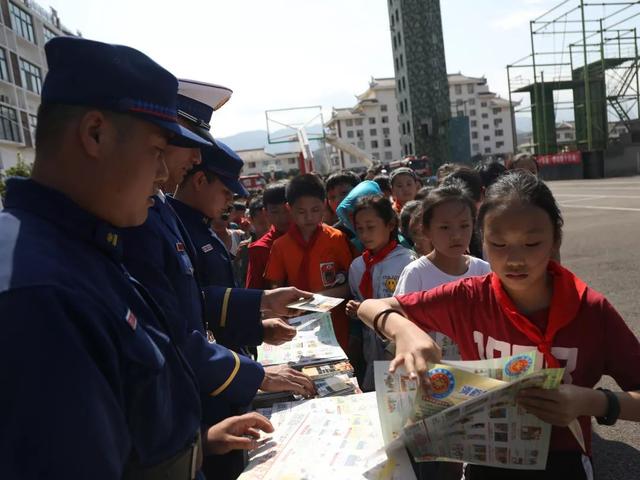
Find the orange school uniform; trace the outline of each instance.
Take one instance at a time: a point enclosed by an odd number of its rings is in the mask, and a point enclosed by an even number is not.
[[[276,240],[273,245],[265,273],[265,278],[270,281],[307,290],[313,292],[320,292],[333,286],[339,273],[347,275],[352,258],[351,250],[346,236],[339,230],[325,224],[321,224],[309,251],[305,255],[305,251],[291,231]],[[348,343],[348,321],[344,309],[344,304],[332,309],[332,317],[335,333],[340,344],[345,351]]]

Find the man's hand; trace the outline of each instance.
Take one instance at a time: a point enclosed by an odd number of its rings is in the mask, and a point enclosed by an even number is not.
[[[587,388],[574,385],[562,384],[556,389],[548,389],[532,388],[523,390],[518,394],[517,403],[529,413],[534,415],[543,421],[558,426],[566,426],[577,417],[584,415],[603,415],[606,411],[606,398],[604,393]]]
[[[260,431],[270,433],[274,430],[272,425],[268,419],[256,412],[252,412],[244,415],[231,417],[224,420],[210,427],[207,432],[203,447],[205,454],[212,454],[221,455],[229,452],[233,450],[250,450],[256,448],[258,445],[257,441],[260,437]]]
[[[283,317],[287,317],[295,315],[298,311],[287,308],[288,305],[301,299],[308,299],[313,297],[312,293],[303,291],[293,287],[283,287],[264,291],[261,302],[261,311],[274,316]]]
[[[262,321],[264,332],[263,339],[265,343],[272,345],[280,345],[290,341],[295,337],[297,332],[296,328],[291,326],[283,320],[279,318],[270,318]]]
[[[357,318],[357,311],[359,307],[361,302],[360,302],[353,300],[349,300],[345,309],[346,315],[352,318]]]
[[[265,375],[260,389],[266,392],[274,392],[289,391],[303,396],[306,398],[315,397],[316,391],[314,384],[307,376],[296,370],[286,365],[280,365],[265,368]]]

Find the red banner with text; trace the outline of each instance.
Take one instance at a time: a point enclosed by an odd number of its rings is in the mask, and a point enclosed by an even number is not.
[[[537,162],[540,167],[550,166],[565,165],[570,165],[581,164],[582,160],[580,151],[572,151],[570,152],[564,152],[555,154],[539,155],[537,157]]]

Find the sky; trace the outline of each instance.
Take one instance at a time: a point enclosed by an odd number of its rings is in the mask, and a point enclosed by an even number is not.
[[[266,130],[265,110],[313,105],[322,105],[326,121],[333,107],[354,106],[356,95],[366,90],[371,77],[389,77],[394,75],[386,0],[179,0],[38,0],[41,6],[55,8],[63,24],[73,31],[79,30],[85,38],[128,45],[143,51],[178,77],[195,79],[229,86],[234,92],[231,100],[215,114],[212,127],[216,136],[223,137],[250,130]],[[447,71],[472,76],[485,76],[492,91],[507,97],[506,65],[530,53],[529,20],[556,5],[559,0],[441,0]]]

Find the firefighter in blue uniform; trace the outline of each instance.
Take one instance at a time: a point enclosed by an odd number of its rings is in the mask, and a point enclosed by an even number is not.
[[[261,330],[260,319],[263,312],[282,316],[291,312],[285,306],[298,298],[312,295],[290,287],[267,291],[249,290],[240,298],[232,293],[232,289],[218,286],[201,286],[197,280],[194,247],[184,226],[167,199],[165,193],[173,193],[187,172],[201,161],[200,149],[168,146],[165,156],[169,177],[161,186],[146,222],[140,227],[126,229],[123,233],[124,263],[129,270],[149,291],[167,317],[173,333],[181,342],[187,358],[200,383],[203,406],[203,422],[207,426],[217,423],[248,406],[259,388],[265,391],[290,391],[309,397],[315,393],[313,383],[304,375],[286,366],[264,368],[246,356],[233,352],[234,363],[226,363],[215,361],[217,351],[226,348],[214,342],[207,322],[213,317],[222,324],[236,322],[240,319],[252,319],[246,323],[254,326],[256,333]],[[181,124],[208,141],[212,141],[208,123],[201,117],[203,105],[210,116],[220,97],[220,87],[199,83],[200,87],[206,89],[214,100],[208,104],[186,97],[179,87],[178,114]]]
[[[0,433],[0,470],[3,478],[20,479],[77,478],[105,479],[162,478],[185,480],[195,478],[201,437],[206,439],[207,449],[220,450],[214,427],[200,437],[201,417],[200,386],[163,314],[143,287],[122,266],[121,228],[144,223],[155,186],[168,178],[163,155],[168,141],[185,146],[202,145],[202,140],[176,123],[176,78],[145,55],[131,48],[75,38],[54,38],[45,47],[49,70],[43,86],[36,135],[36,156],[32,179],[8,179],[5,208],[0,214],[0,370],[2,426]],[[221,363],[235,361],[232,353],[221,350],[212,354]],[[269,428],[265,419],[258,428]]]
[[[222,241],[218,238],[210,227],[211,219],[220,217],[233,202],[233,195],[248,196],[248,193],[238,179],[244,162],[231,148],[217,140],[217,148],[202,148],[202,162],[187,173],[176,193],[175,198],[168,199],[189,233],[194,246],[196,270],[201,285],[206,286],[214,285],[233,288],[229,297],[239,304],[243,304],[243,296],[252,295],[251,290],[236,287],[232,264],[232,256]],[[237,351],[246,351],[248,346],[256,346],[264,341],[271,344],[279,344],[292,340],[297,331],[280,318],[274,318],[261,320],[248,315],[223,324],[213,315],[207,320],[218,342]]]

